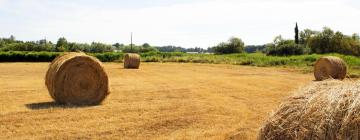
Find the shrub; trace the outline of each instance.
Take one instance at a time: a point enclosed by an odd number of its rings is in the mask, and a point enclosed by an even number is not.
[[[231,37],[233,38],[230,38],[228,42],[223,42],[219,44],[213,48],[215,53],[218,54],[227,54],[236,53],[240,53],[244,51],[244,42],[239,38]]]
[[[277,46],[271,46],[267,48],[267,55],[286,56],[291,55],[301,55],[307,53],[307,50],[304,45],[297,44],[293,43],[289,44],[284,44]]]
[[[0,62],[50,62],[55,58],[61,54],[63,53],[61,52],[29,52],[11,51],[9,52],[0,52]],[[89,53],[89,55],[93,56],[99,59],[100,61],[105,62],[111,62],[121,59],[123,54],[121,53]]]
[[[100,61],[105,62],[112,62],[120,59],[123,58],[123,54],[121,53],[112,53],[108,52],[110,53],[97,53],[89,54],[99,59]]]

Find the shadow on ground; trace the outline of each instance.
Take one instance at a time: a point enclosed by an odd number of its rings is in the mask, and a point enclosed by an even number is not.
[[[88,105],[73,105],[61,104],[54,102],[39,102],[41,103],[36,103],[26,104],[25,106],[30,109],[35,110],[47,109],[52,108],[78,108],[91,107]]]

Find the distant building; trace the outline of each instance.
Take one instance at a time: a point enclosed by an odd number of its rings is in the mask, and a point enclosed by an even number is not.
[[[209,52],[207,52],[203,54],[215,54],[211,52],[212,53]]]
[[[213,54],[215,53],[209,52],[187,52],[185,53],[192,54]]]
[[[185,53],[194,54],[199,54],[199,52],[187,52]]]

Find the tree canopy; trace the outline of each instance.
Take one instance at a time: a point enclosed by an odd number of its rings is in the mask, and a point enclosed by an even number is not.
[[[238,53],[242,53],[244,51],[244,47],[245,45],[243,41],[240,38],[232,37],[227,41],[229,42],[222,42],[218,44],[218,45],[214,47],[214,52],[217,54],[225,54]]]

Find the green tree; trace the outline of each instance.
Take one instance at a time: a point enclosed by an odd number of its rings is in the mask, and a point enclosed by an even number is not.
[[[244,51],[244,46],[245,46],[244,42],[239,38],[233,37],[229,39],[229,42],[228,47],[230,47],[231,52],[238,53],[240,53]]]
[[[308,52],[307,48],[300,44],[296,44],[294,40],[290,39],[283,39],[281,35],[274,37],[273,43],[266,44],[266,51],[265,51],[267,55],[288,56],[286,55],[300,55],[304,54]]]
[[[15,36],[11,35],[9,39],[11,42],[11,43],[16,42]]]
[[[310,38],[309,42],[308,40],[308,45],[313,53],[328,53],[333,51],[334,50],[333,46],[335,46],[331,43],[331,39],[332,41],[334,35],[334,31],[327,27],[324,27],[322,32],[319,33]]]
[[[310,48],[312,53],[321,53],[319,54],[326,53],[339,53],[349,55],[355,55],[359,56],[360,54],[360,44],[359,37],[356,33],[351,36],[345,35],[339,31],[335,32],[329,28],[325,26],[321,32],[316,32],[311,36],[310,36],[306,42],[307,46]]]
[[[296,22],[295,33],[295,44],[299,44],[299,32],[298,25]]]
[[[112,52],[113,50],[112,46],[110,45],[105,44],[98,42],[92,42],[92,44],[90,46],[90,52],[97,53],[108,52]]]
[[[245,45],[243,41],[239,38],[233,37],[231,37],[228,42],[224,42],[220,43],[216,46],[214,48],[214,52],[217,54],[223,54],[238,53],[242,53],[244,51],[244,47]]]
[[[230,53],[227,48],[227,43],[223,42],[219,43],[216,47],[215,45],[214,50],[215,54],[225,54]]]
[[[273,42],[275,45],[279,45],[282,41],[283,42],[284,39],[283,39],[281,35],[276,36],[273,40]]]
[[[147,43],[145,43],[141,46],[145,48],[150,48],[151,46]]]
[[[4,49],[5,45],[6,45],[4,40],[0,38],[0,51],[1,51],[3,47]]]
[[[40,51],[51,51],[52,47],[53,49],[53,44],[52,43],[47,41],[46,39],[43,39],[38,41],[34,44],[36,44],[36,48],[38,48],[35,50]]]
[[[360,39],[359,34],[355,33],[353,34],[352,35],[352,39],[356,41],[360,41]]]
[[[319,32],[308,29],[305,29],[305,30],[300,32],[300,44],[308,45],[307,44],[308,42],[311,37],[318,33]]]
[[[116,43],[111,46],[113,46],[117,49],[115,50],[120,50],[122,46],[123,48],[124,44]]]
[[[60,52],[66,51],[68,47],[68,43],[65,37],[60,37],[62,38],[59,38],[56,45],[55,46],[55,51]]]
[[[154,51],[159,51],[157,49],[153,47],[149,44],[148,43],[144,43],[140,48],[140,52],[142,53]]]

